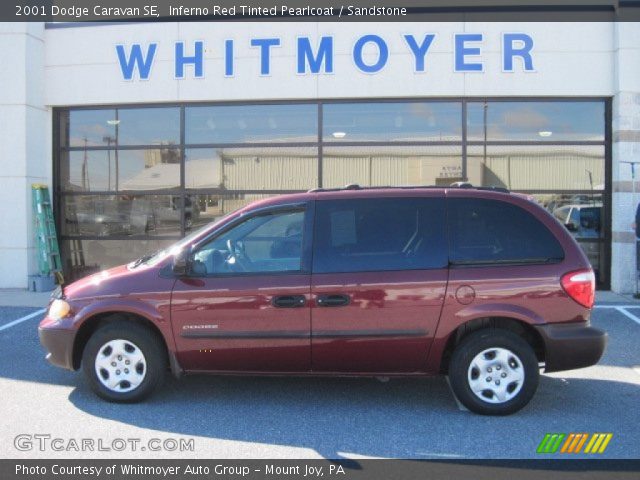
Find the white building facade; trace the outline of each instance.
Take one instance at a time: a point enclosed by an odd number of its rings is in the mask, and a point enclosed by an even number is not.
[[[630,161],[640,160],[640,23],[324,23],[186,23],[76,24],[0,23],[0,96],[1,142],[0,197],[3,215],[0,229],[0,288],[27,288],[27,276],[36,272],[30,184],[43,182],[51,187],[66,277],[73,278],[123,262],[176,240],[189,231],[255,199],[268,195],[355,183],[365,186],[445,184],[460,180],[527,193],[572,228],[598,273],[600,287],[623,293],[635,291],[636,236],[632,227],[640,193],[634,199]]]

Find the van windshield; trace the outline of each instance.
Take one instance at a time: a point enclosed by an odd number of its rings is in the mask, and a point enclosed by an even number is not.
[[[163,249],[149,253],[129,264],[129,268],[133,269],[143,264],[153,266],[159,262],[168,255],[177,253],[199,236],[206,231],[211,229],[218,224],[237,214],[240,209],[237,209],[212,222],[205,225],[191,233],[175,243]]]

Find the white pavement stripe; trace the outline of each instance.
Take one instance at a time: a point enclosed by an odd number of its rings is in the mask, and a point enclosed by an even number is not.
[[[46,311],[46,309],[41,309],[28,315],[8,323],[4,325],[0,326],[0,331],[2,331],[12,327],[23,322],[40,315]]]
[[[640,304],[630,304],[626,305],[596,305],[592,308],[599,309],[609,309],[630,308],[640,308]]]
[[[640,318],[632,314],[625,309],[625,308],[620,307],[616,309],[616,310],[624,315],[633,321],[640,325]]]

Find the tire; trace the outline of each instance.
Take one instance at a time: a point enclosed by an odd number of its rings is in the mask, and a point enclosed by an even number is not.
[[[518,411],[528,404],[537,389],[539,378],[538,360],[531,346],[519,336],[507,330],[491,328],[477,331],[464,338],[454,351],[449,366],[449,380],[454,393],[462,404],[472,412],[485,415],[508,415]]]
[[[167,357],[165,349],[161,341],[153,331],[138,324],[121,320],[114,320],[97,329],[90,337],[84,349],[82,357],[82,368],[89,385],[98,396],[110,402],[131,403],[140,401],[148,397],[161,385],[166,371]]]

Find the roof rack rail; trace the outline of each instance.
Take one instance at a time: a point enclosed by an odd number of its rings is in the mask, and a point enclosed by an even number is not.
[[[397,189],[426,189],[430,188],[435,189],[458,188],[463,189],[469,189],[498,192],[503,193],[510,193],[509,189],[503,187],[493,186],[474,186],[468,182],[454,182],[448,186],[436,185],[420,185],[398,186],[373,186],[363,187],[358,184],[349,184],[343,187],[321,188],[310,189],[307,193],[312,193],[333,192],[349,190],[362,190]]]
[[[369,186],[363,187],[358,184],[349,184],[343,187],[317,188],[308,190],[307,193],[311,193],[332,192],[350,190],[369,190],[392,189],[416,189],[435,188],[440,189],[448,187],[433,185],[410,185],[406,186],[398,185]]]
[[[454,182],[449,185],[449,187],[466,188],[474,188],[472,184],[469,182],[461,181],[457,181],[459,182]]]
[[[489,191],[493,191],[505,193],[510,193],[510,190],[504,187],[492,186],[474,186],[469,182],[464,182],[455,182],[450,185],[450,187],[459,188],[465,188],[479,190]]]
[[[480,187],[469,187],[476,190],[489,191],[491,191],[503,193],[510,193],[512,192],[508,189],[504,187],[492,186],[482,186]]]

